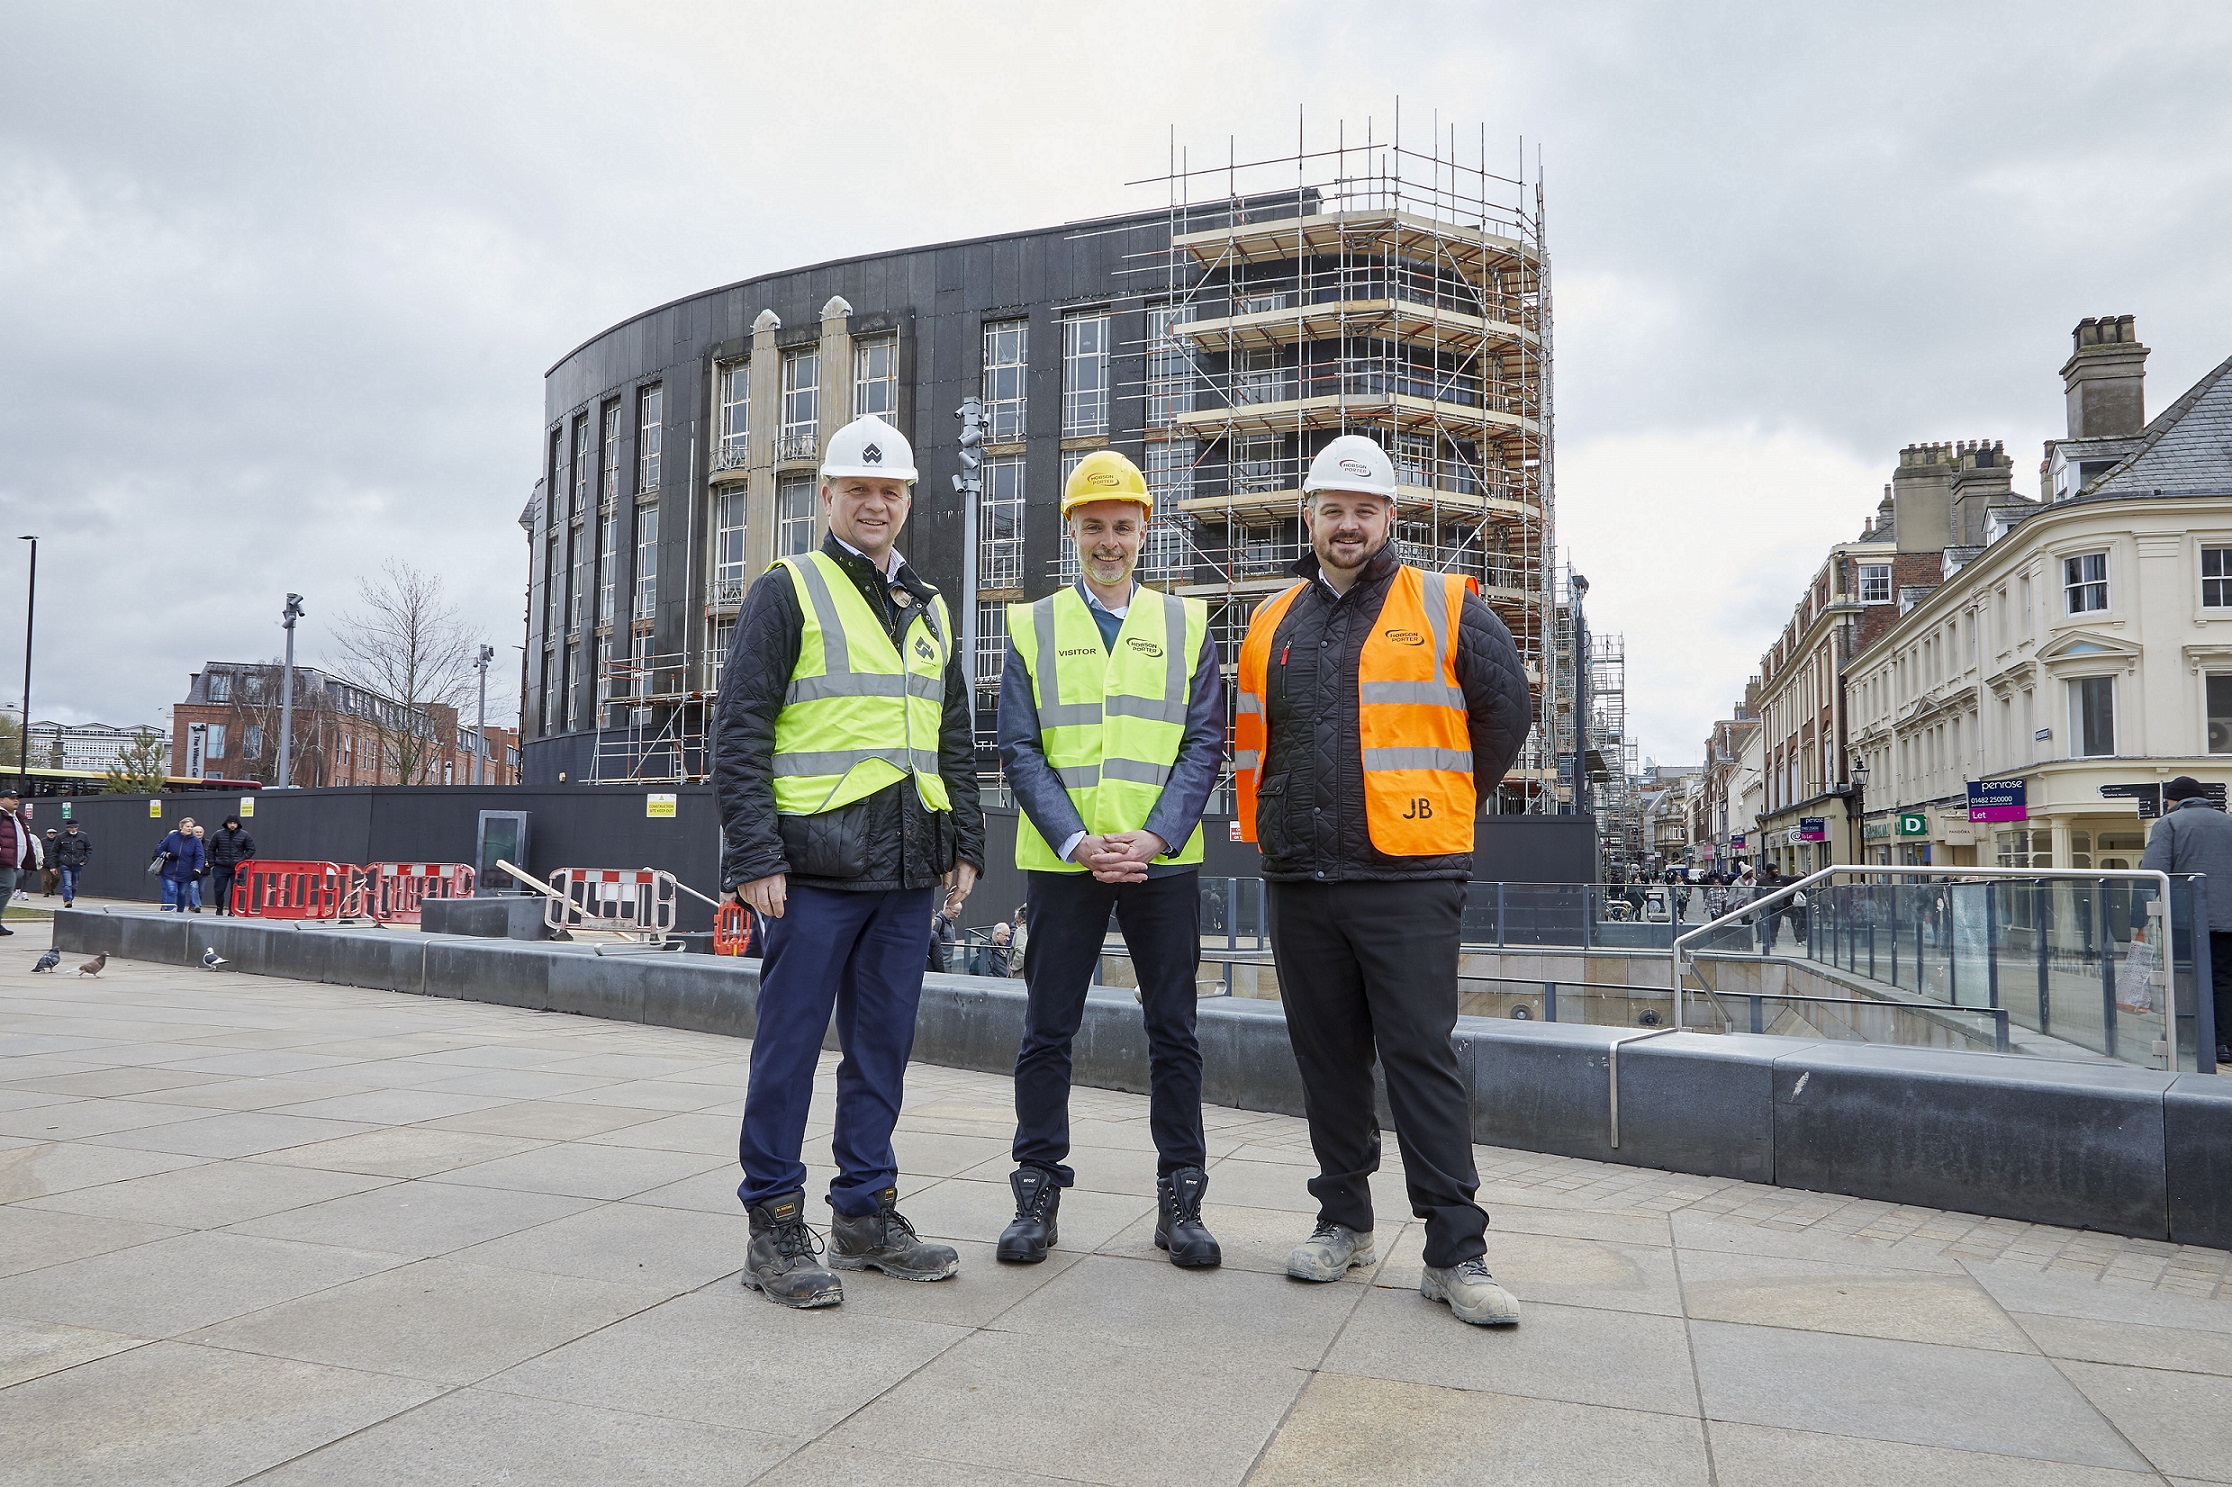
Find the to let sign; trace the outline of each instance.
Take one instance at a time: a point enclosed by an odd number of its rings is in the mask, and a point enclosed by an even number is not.
[[[1968,819],[1972,822],[2020,821],[2028,819],[2026,783],[2018,778],[1967,782]]]
[[[1801,817],[1799,823],[1799,841],[1804,842],[1820,842],[1827,840],[1826,817]]]

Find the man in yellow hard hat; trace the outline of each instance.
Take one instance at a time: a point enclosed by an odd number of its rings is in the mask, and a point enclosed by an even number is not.
[[[952,1247],[921,1241],[897,1208],[892,1134],[900,1107],[940,882],[947,912],[957,912],[984,863],[970,696],[947,603],[897,552],[917,474],[908,440],[883,420],[867,415],[832,434],[820,474],[829,535],[818,551],[784,558],[750,590],[725,665],[717,709],[714,777],[723,822],[723,888],[760,915],[767,928],[739,1153],[751,1235],[742,1282],[785,1306],[829,1306],[843,1299],[839,1279],[821,1264],[804,1213],[803,1137],[824,1036],[834,1018],[843,1058],[837,1070],[829,1266],[931,1282],[953,1275],[959,1260]]]
[[[1150,1052],[1150,1129],[1158,1154],[1157,1243],[1177,1266],[1215,1267],[1222,1255],[1199,1212],[1207,1184],[1201,1109],[1202,1062],[1195,1031],[1202,813],[1223,764],[1222,675],[1205,603],[1143,588],[1133,576],[1152,516],[1153,500],[1137,466],[1115,450],[1099,450],[1081,460],[1066,484],[1061,513],[1079,556],[1080,579],[1042,600],[1010,606],[998,732],[1006,778],[1020,805],[1015,858],[1027,881],[1026,1026],[1016,1065],[1015,1217],[998,1242],[1000,1260],[1035,1264],[1058,1240],[1059,1191],[1072,1183],[1068,1105],[1072,1045],[1113,910],[1137,977]]]

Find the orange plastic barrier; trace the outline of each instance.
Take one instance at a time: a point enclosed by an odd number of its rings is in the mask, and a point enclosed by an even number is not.
[[[242,864],[235,875],[230,910],[236,915],[282,919],[328,919],[340,917],[350,899],[355,869],[333,862],[257,859]]]
[[[429,899],[473,896],[476,872],[470,865],[451,863],[369,863],[362,869],[350,907],[352,912],[383,922],[419,923],[422,903]]]
[[[723,902],[716,914],[714,928],[714,951],[715,955],[745,956],[750,940],[750,925],[749,911],[731,897]]]

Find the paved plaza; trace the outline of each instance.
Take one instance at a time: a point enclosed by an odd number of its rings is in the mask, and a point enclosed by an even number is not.
[[[1304,1286],[1281,1275],[1284,1252],[1310,1228],[1307,1143],[1298,1119],[1211,1108],[1209,1220],[1226,1247],[1222,1271],[1175,1271],[1151,1247],[1154,1163],[1141,1096],[1078,1092],[1079,1185],[1062,1204],[1062,1250],[1038,1268],[999,1266],[989,1244],[1009,1216],[1005,1080],[917,1065],[898,1142],[905,1212],[964,1254],[958,1278],[932,1286],[848,1273],[842,1309],[787,1312],[742,1289],[733,1148],[749,1046],[719,1037],[356,989],[113,961],[98,981],[27,974],[37,941],[22,935],[0,959],[0,1484],[615,1483],[1156,1484],[2049,1484],[2232,1483],[2232,1257],[2225,1253],[1481,1147],[1492,1266],[1527,1307],[1516,1332],[1471,1330],[1416,1295],[1420,1245],[1393,1162],[1380,1181],[1382,1264],[1342,1285]],[[825,1161],[830,1058],[812,1134]]]

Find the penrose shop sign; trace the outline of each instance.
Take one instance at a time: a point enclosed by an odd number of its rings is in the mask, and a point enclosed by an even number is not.
[[[2018,778],[1967,782],[1968,819],[1972,822],[2020,821],[2028,819],[2026,782]]]

